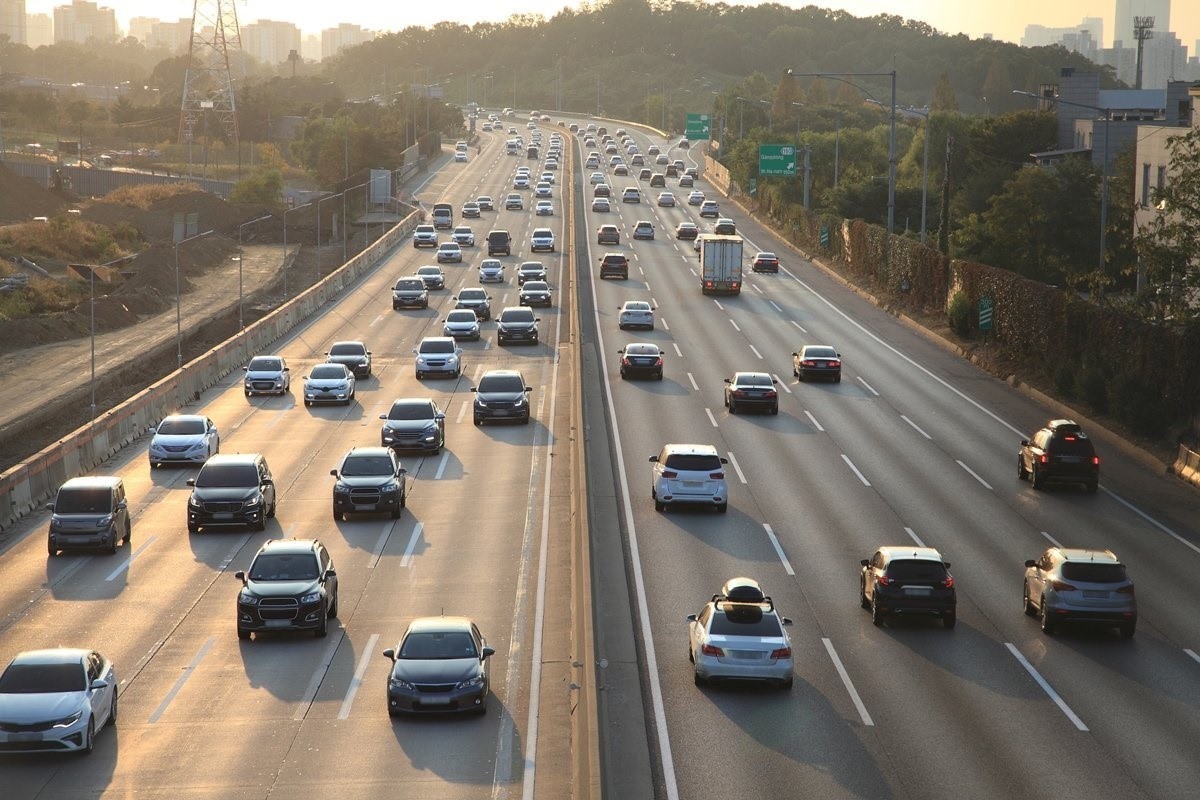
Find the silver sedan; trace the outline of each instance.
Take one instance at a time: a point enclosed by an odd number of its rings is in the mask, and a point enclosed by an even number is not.
[[[635,327],[642,327],[652,330],[654,329],[654,308],[648,301],[637,301],[631,300],[624,303],[619,309],[619,316],[618,323],[620,329]]]

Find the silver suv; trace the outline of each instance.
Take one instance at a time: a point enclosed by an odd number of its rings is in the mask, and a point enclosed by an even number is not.
[[[425,246],[436,248],[439,243],[438,234],[433,224],[421,224],[416,226],[413,235],[413,248],[419,248]]]
[[[1023,604],[1026,615],[1039,617],[1043,633],[1052,634],[1059,623],[1079,622],[1117,628],[1124,639],[1134,636],[1137,619],[1137,607],[1133,581],[1127,577],[1125,566],[1111,550],[1099,550],[1053,547],[1046,550],[1039,560],[1027,560],[1023,588]]]
[[[727,512],[728,494],[724,466],[727,462],[712,445],[692,444],[666,444],[658,454],[649,458],[652,465],[652,494],[656,511],[665,511],[668,505],[683,504],[696,504],[713,506],[720,513]]]

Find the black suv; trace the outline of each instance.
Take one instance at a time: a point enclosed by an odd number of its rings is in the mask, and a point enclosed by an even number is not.
[[[396,310],[403,307],[428,308],[429,303],[427,288],[424,281],[418,277],[405,277],[397,280],[392,291],[392,309]]]
[[[277,539],[266,542],[255,556],[248,572],[238,571],[234,576],[243,583],[237,599],[237,634],[239,639],[249,639],[253,632],[285,630],[312,630],[317,637],[327,636],[328,620],[338,617],[338,581],[330,555],[319,541],[308,539]]]
[[[1082,431],[1080,425],[1071,420],[1061,419],[1050,421],[1029,440],[1022,440],[1018,456],[1018,478],[1022,480],[1031,479],[1033,488],[1041,490],[1049,482],[1082,483],[1089,494],[1097,491],[1100,468],[1100,460],[1089,438]]]
[[[388,413],[378,417],[385,422],[381,429],[381,446],[397,449],[411,449],[428,451],[437,454],[444,444],[444,412],[439,411],[433,400],[426,398],[395,399]]]
[[[627,279],[629,263],[627,257],[621,253],[608,253],[600,258],[600,278],[613,277],[617,277],[621,279]]]
[[[492,230],[487,237],[487,256],[500,255],[511,255],[511,237],[507,230]]]
[[[504,419],[516,420],[527,425],[530,419],[530,408],[527,394],[532,391],[519,371],[513,370],[489,370],[483,374],[477,387],[470,389],[475,395],[473,407],[474,424],[479,427],[485,420]]]
[[[537,345],[539,337],[537,324],[540,320],[529,307],[516,306],[505,308],[499,315],[497,319],[497,344],[503,345],[507,342],[524,342]]]
[[[330,474],[336,478],[332,492],[332,513],[334,520],[340,520],[346,515],[352,513],[389,513],[393,519],[399,518],[406,503],[406,472],[393,451],[387,447],[355,447],[345,455],[339,468],[331,470]]]
[[[925,615],[939,617],[947,629],[952,629],[956,622],[956,598],[955,581],[948,571],[951,563],[944,561],[936,549],[924,547],[892,546],[879,548],[870,559],[862,559],[860,578],[860,605],[872,611],[872,622],[878,626],[890,615]]]
[[[361,341],[343,341],[334,343],[326,354],[328,362],[342,364],[352,371],[356,379],[365,379],[370,377],[372,373],[372,354]]]
[[[248,526],[257,531],[265,530],[265,520],[276,515],[276,491],[271,473],[264,457],[259,454],[222,455],[214,455],[205,463],[196,477],[186,481],[192,490],[187,509],[187,527],[189,533],[196,533],[202,528],[221,526]]]

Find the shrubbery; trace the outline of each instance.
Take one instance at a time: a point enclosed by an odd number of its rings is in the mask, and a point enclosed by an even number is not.
[[[972,334],[972,304],[969,298],[962,292],[954,292],[951,296],[947,306],[947,317],[950,328],[958,335],[963,338],[970,338]]]

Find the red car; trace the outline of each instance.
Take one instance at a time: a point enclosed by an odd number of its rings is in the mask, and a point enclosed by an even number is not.
[[[775,253],[769,252],[758,252],[755,257],[752,263],[752,271],[757,272],[767,272],[778,273],[779,269],[779,260]]]

